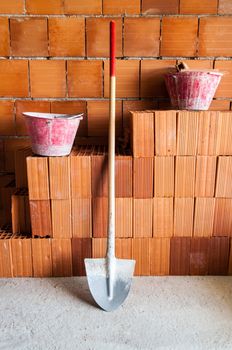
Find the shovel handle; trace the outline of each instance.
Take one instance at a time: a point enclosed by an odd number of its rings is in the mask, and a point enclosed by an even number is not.
[[[108,161],[108,170],[109,174],[108,191],[109,196],[108,215],[108,239],[107,256],[111,261],[115,256],[115,99],[116,89],[115,66],[115,57],[116,35],[116,26],[114,21],[111,21],[110,24],[110,98],[109,135],[108,146],[109,144]]]

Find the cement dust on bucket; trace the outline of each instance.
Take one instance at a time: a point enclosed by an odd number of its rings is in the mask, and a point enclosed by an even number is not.
[[[214,69],[201,69],[203,70],[190,69],[184,62],[180,62],[180,63],[176,65],[176,71],[168,73],[164,75],[165,82],[171,101],[172,106],[177,109],[184,110],[208,110],[214,96],[217,88],[220,82],[221,78],[224,73],[218,71]]]
[[[32,150],[35,154],[43,156],[65,156],[70,154],[74,141],[80,122],[83,118],[83,114],[77,114],[73,115],[69,114],[56,114],[48,113],[26,112],[22,112],[25,118],[26,124],[31,141]]]

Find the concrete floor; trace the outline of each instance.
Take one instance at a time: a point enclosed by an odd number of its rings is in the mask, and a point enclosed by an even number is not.
[[[0,349],[8,350],[15,349],[32,350],[36,349],[51,350],[57,349],[74,350],[91,350],[180,349],[186,350],[193,349],[218,349],[232,349],[232,277],[142,277],[134,279],[131,291],[124,305],[112,313],[106,313],[97,308],[91,298],[85,278],[18,279],[0,279]]]

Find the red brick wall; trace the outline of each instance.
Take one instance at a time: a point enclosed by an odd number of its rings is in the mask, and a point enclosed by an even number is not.
[[[122,132],[123,126],[127,125],[128,110],[139,109],[160,109],[169,108],[169,102],[162,78],[162,74],[179,59],[184,59],[190,67],[209,68],[217,68],[228,73],[223,78],[210,109],[228,110],[231,108],[232,88],[232,0],[87,0],[83,1],[71,0],[10,0],[0,2],[0,170],[10,171],[14,170],[13,153],[15,148],[28,144],[28,139],[21,112],[27,110],[61,112],[85,112],[86,117],[78,132],[79,136],[105,137],[107,130],[108,104],[108,63],[109,39],[108,24],[111,18],[115,19],[117,26],[117,125],[118,135]]]

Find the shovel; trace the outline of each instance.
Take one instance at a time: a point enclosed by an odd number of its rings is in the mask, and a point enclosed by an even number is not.
[[[126,298],[129,292],[134,271],[135,260],[117,259],[115,256],[115,93],[116,89],[115,66],[115,22],[111,20],[110,25],[110,108],[109,131],[109,151],[108,160],[109,180],[108,187],[109,191],[108,220],[108,231],[107,250],[106,257],[101,259],[85,259],[85,266],[88,283],[91,293],[97,304],[105,311],[112,311],[118,308]]]

